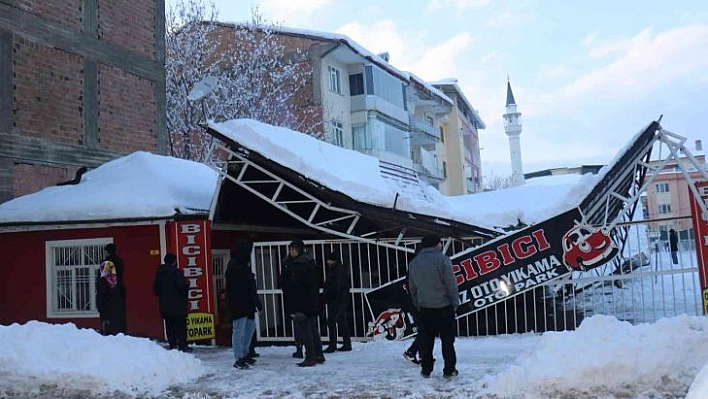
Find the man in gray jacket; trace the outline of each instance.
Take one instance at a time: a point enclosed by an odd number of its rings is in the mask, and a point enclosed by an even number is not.
[[[409,290],[413,304],[419,311],[419,334],[421,334],[421,345],[419,350],[421,355],[421,376],[428,378],[433,370],[433,352],[435,336],[440,335],[444,362],[443,375],[447,378],[458,375],[456,368],[456,355],[454,346],[455,334],[455,315],[459,302],[458,290],[449,257],[442,253],[442,242],[439,236],[432,234],[424,236],[421,243],[422,250],[411,262],[409,268]]]

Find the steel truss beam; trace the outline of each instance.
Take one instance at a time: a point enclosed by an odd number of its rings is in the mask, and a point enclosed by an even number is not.
[[[217,194],[225,178],[260,198],[274,207],[309,227],[335,236],[388,248],[414,253],[414,249],[404,245],[401,239],[405,236],[406,228],[402,227],[397,240],[391,243],[368,238],[372,233],[356,235],[353,232],[362,216],[359,212],[334,206],[321,200],[255,163],[242,154],[234,151],[221,143],[213,142],[210,154],[215,150],[224,152],[230,156],[227,162],[210,161],[209,166],[219,173],[219,183],[217,187]],[[248,171],[256,171],[260,175],[266,177],[256,180],[246,178]],[[229,169],[239,170],[235,177],[229,174]],[[289,197],[285,198],[283,189],[287,189]],[[211,220],[216,207],[215,203],[212,207]],[[214,195],[214,201],[218,200]],[[337,223],[346,221],[348,223]]]
[[[580,209],[583,216],[582,223],[598,226],[612,236],[613,241],[620,246],[620,256],[615,257],[612,262],[616,268],[623,262],[622,256],[628,233],[629,226],[621,222],[630,222],[640,198],[656,180],[667,164],[674,160],[688,183],[690,189],[696,198],[700,198],[695,182],[687,169],[680,160],[680,153],[684,154],[694,168],[702,174],[703,179],[708,180],[708,174],[684,145],[686,138],[659,127],[652,138],[640,151],[633,161],[633,167],[627,168],[612,182],[612,186],[602,199],[586,210]],[[669,155],[662,159],[658,164],[650,165],[649,160],[653,147],[657,144],[668,147]],[[617,206],[617,202],[622,203],[622,210],[613,216],[612,207]],[[699,202],[702,212],[708,215],[705,202]],[[619,190],[626,190],[626,180],[631,178],[633,180],[628,190],[624,192]],[[602,273],[599,268],[593,271],[598,274]]]

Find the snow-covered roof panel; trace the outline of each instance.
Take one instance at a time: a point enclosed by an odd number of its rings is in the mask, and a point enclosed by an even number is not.
[[[443,195],[434,188],[421,182],[422,191],[403,190],[381,175],[377,158],[351,150],[335,146],[309,136],[281,127],[277,127],[246,119],[241,119],[217,123],[211,123],[210,127],[247,149],[255,151],[263,156],[316,182],[360,202],[383,207],[393,207],[395,201],[396,209],[414,213],[433,216],[490,229],[515,225],[520,221],[526,224],[536,223],[577,206],[587,192],[592,189],[595,181],[590,175],[573,181],[564,175],[560,182],[549,177],[531,185],[488,193],[451,197]]]
[[[137,152],[114,160],[84,174],[79,184],[48,187],[38,192],[13,199],[0,205],[0,223],[7,224],[16,223],[111,220],[170,217],[178,213],[187,214],[193,213],[208,214],[217,181],[217,173],[204,164],[145,152]]]

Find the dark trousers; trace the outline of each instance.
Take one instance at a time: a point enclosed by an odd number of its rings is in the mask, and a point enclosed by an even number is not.
[[[418,318],[420,325],[420,345],[419,349],[421,356],[421,362],[422,372],[429,373],[433,371],[433,355],[434,343],[436,335],[440,336],[442,348],[442,353],[444,361],[443,373],[450,373],[456,369],[456,355],[454,346],[455,334],[455,313],[452,307],[446,307],[437,309],[422,308]]]
[[[300,313],[295,313],[294,321],[297,325],[302,343],[305,348],[305,360],[310,359],[314,360],[323,356],[322,342],[320,337],[318,325],[317,316],[310,317]]]
[[[165,317],[166,333],[170,349],[178,348],[183,349],[187,347],[187,340],[186,315],[182,316]]]
[[[417,333],[414,338],[409,348],[405,351],[413,355],[417,355],[420,351],[421,333],[420,321],[419,316],[417,312],[409,312],[409,315],[412,317],[413,321],[417,327]]]
[[[327,321],[329,344],[330,347],[336,347],[337,337],[337,327],[339,328],[339,332],[343,339],[343,343],[344,347],[351,347],[351,337],[347,315],[346,306],[331,306],[329,317]]]

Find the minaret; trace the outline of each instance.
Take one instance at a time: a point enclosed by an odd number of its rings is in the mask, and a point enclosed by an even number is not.
[[[512,168],[512,186],[519,186],[525,183],[521,159],[520,136],[522,130],[521,119],[521,113],[517,112],[517,108],[509,80],[507,80],[507,94],[505,114],[503,114],[505,132],[509,138],[510,151]]]

